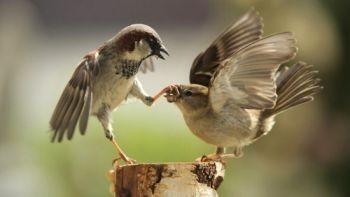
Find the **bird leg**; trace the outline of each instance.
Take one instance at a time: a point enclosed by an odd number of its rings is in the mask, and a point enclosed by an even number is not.
[[[243,156],[243,154],[242,147],[235,147],[233,153],[230,154],[232,155],[236,158],[239,158]]]
[[[144,90],[143,89],[141,84],[138,79],[135,79],[133,86],[130,92],[130,94],[139,99],[143,101],[146,105],[150,106],[161,96],[166,93],[169,94],[176,95],[176,96],[180,95],[180,93],[177,85],[170,85],[161,90],[161,91],[154,96],[148,96]]]
[[[153,97],[149,96],[148,95],[144,90],[140,81],[136,78],[134,81],[133,85],[131,89],[130,94],[136,98],[140,99],[143,103],[149,106],[151,106],[152,105],[154,101]]]
[[[109,114],[109,108],[107,105],[103,105],[103,107],[101,107],[97,115],[98,120],[100,121],[102,125],[107,139],[112,142],[112,143],[116,149],[120,157],[124,162],[128,164],[132,164],[136,162],[136,161],[129,158],[126,155],[117,142],[112,131],[112,128]],[[114,163],[118,160],[120,159],[118,158],[114,160]]]
[[[120,157],[120,158],[115,159],[113,162],[114,163],[120,159],[122,159],[125,163],[130,164],[134,164],[136,161],[126,156],[126,155],[117,142],[112,132],[108,130],[105,130],[105,134],[107,139],[110,140],[116,149]]]
[[[220,155],[224,153],[224,148],[222,147],[217,147],[216,152],[215,154]]]

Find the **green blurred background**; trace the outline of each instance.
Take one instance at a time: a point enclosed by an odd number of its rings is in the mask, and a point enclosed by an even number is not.
[[[277,124],[271,133],[254,144],[244,149],[245,154],[243,158],[230,161],[228,165],[225,180],[219,190],[221,196],[263,197],[272,196],[350,196],[350,76],[350,30],[349,1],[327,0],[288,1],[284,0],[231,0],[221,1],[199,0],[155,1],[79,0],[72,1],[66,0],[0,0],[0,196],[48,196],[52,197],[99,196],[109,196],[106,174],[116,156],[113,147],[107,142],[97,121],[92,117],[86,136],[76,135],[73,141],[66,141],[60,144],[49,143],[50,135],[48,121],[61,92],[82,56],[111,37],[123,27],[132,23],[145,23],[155,28],[161,36],[171,54],[167,61],[156,60],[156,72],[139,76],[149,94],[153,94],[169,83],[183,83],[188,81],[188,73],[192,60],[202,50],[226,27],[252,6],[256,7],[264,18],[266,35],[283,31],[292,31],[298,40],[299,52],[297,59],[312,63],[320,72],[325,90],[317,96],[315,101],[296,108],[279,116]],[[137,101],[123,105],[114,114],[114,126],[120,143],[129,156],[143,162],[191,161],[204,154],[213,152],[215,148],[194,137],[187,128],[178,109],[162,100],[150,109]]]

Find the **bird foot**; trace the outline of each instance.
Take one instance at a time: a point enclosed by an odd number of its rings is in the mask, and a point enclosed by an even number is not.
[[[180,91],[179,90],[179,85],[170,85],[164,89],[166,89],[166,94],[165,96],[168,102],[176,102],[177,100],[181,95]]]
[[[212,161],[217,162],[225,163],[225,160],[228,159],[235,158],[239,158],[234,154],[220,154],[212,153],[214,154],[204,155],[201,157],[196,159],[195,161],[200,162],[208,162]]]
[[[129,157],[126,157],[122,158],[125,163],[125,164],[129,165],[136,164],[136,160]]]
[[[118,158],[113,160],[113,164],[117,161],[122,160],[126,163],[124,164],[128,164],[128,165],[136,163],[136,160],[130,158],[126,156],[126,155],[122,149],[121,149],[119,145],[115,139],[113,135],[112,134],[111,140],[112,143],[116,149],[117,152],[119,156]],[[107,132],[108,133],[110,133],[113,134],[111,132]]]
[[[131,158],[124,156],[123,157],[121,156],[113,160],[112,164],[114,168],[116,168],[120,166],[120,161],[122,160],[126,165],[130,165],[138,163],[137,162],[137,161]]]
[[[168,86],[163,89],[157,94],[152,98],[155,100],[156,100],[161,96],[164,94],[168,94],[166,95],[177,93],[175,94],[180,95],[178,88],[178,85],[174,84],[172,84]]]

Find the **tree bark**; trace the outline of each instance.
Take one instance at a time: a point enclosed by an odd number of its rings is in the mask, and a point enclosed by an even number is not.
[[[211,197],[218,196],[216,189],[217,190],[223,180],[225,171],[223,163],[218,162],[196,162],[192,163],[176,163],[154,164],[141,164],[118,166],[109,173],[112,178],[111,192],[117,197],[136,197],[143,196],[166,197],[171,197],[180,196],[185,197],[202,196]]]

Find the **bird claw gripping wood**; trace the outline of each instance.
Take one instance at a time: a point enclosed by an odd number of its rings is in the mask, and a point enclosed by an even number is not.
[[[195,161],[200,162],[210,162],[214,161],[215,162],[219,162],[223,164],[225,164],[227,160],[227,159],[240,158],[238,157],[234,154],[220,154],[212,153],[214,154],[204,155],[201,157],[196,159]]]
[[[120,167],[121,165],[120,161],[124,161],[125,164],[128,165],[136,164],[137,162],[137,161],[131,158],[127,157],[119,157],[114,159],[113,158],[112,164],[114,168]]]

